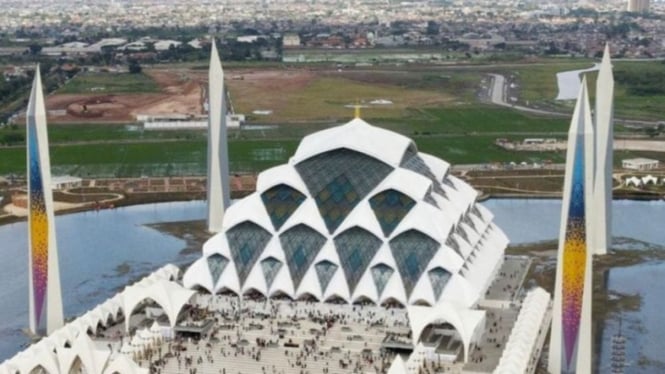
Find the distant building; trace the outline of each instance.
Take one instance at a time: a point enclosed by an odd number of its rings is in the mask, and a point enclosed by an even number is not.
[[[182,43],[178,41],[172,40],[160,40],[156,42],[155,41],[154,46],[155,50],[160,51],[169,50],[172,46],[175,48],[181,45]]]
[[[298,34],[285,34],[283,38],[283,47],[287,48],[300,47],[301,40]]]
[[[627,11],[630,12],[635,12],[642,13],[647,12],[649,11],[649,7],[650,5],[649,0],[628,0],[627,5]]]
[[[659,167],[659,161],[651,159],[643,158],[636,158],[632,159],[628,159],[622,160],[622,166],[624,169],[639,170],[648,170],[655,169]]]
[[[52,177],[51,182],[52,189],[57,190],[62,190],[72,188],[77,188],[82,186],[82,178],[68,175],[62,176],[56,176]]]

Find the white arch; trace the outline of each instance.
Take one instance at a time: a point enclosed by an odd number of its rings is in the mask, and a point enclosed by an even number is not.
[[[163,308],[169,320],[170,325],[173,329],[177,321],[178,314],[186,303],[191,299],[195,292],[181,287],[178,283],[162,280],[146,287],[134,286],[127,289],[123,292],[123,302],[125,314],[125,330],[129,331],[130,316],[138,304],[148,299],[154,300],[159,305]]]
[[[195,261],[188,269],[185,273],[182,281],[185,288],[194,289],[197,285],[207,290],[208,292],[213,293],[214,287],[212,276],[207,263],[207,258],[211,255],[204,255],[204,256]],[[228,267],[229,263],[225,266]]]
[[[391,131],[370,125],[361,119],[357,118],[344,125],[316,132],[303,138],[294,156],[288,162],[293,165],[316,155],[340,148],[345,148],[363,153],[395,167],[399,166],[405,150],[414,143],[409,138]],[[378,148],[376,144],[382,144]]]
[[[434,307],[412,306],[414,305],[407,306],[407,312],[411,326],[413,343],[415,347],[418,343],[424,328],[433,323],[445,322],[450,323],[460,335],[464,346],[464,361],[468,362],[468,352],[476,329],[480,327],[484,327],[485,315],[485,311],[473,310],[464,308],[460,308],[450,303],[444,302],[439,302]]]
[[[308,194],[308,189],[295,168],[289,164],[283,164],[264,170],[258,175],[256,185],[256,191],[261,194],[271,188],[281,184],[284,184],[298,191],[307,196]]]

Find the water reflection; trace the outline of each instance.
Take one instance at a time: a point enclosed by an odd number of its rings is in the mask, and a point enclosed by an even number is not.
[[[56,217],[57,224],[65,315],[76,317],[112,295],[131,280],[169,262],[179,264],[198,258],[199,253],[183,256],[178,253],[186,245],[183,241],[160,233],[142,225],[150,223],[203,219],[206,206],[202,201],[152,204],[95,212],[81,213]],[[0,308],[0,362],[13,355],[26,340],[20,329],[27,325],[27,253],[26,224],[22,222],[0,227],[0,255],[2,259],[0,263],[0,298],[3,302]],[[627,314],[628,321],[640,321],[640,333],[632,336],[628,344],[635,343],[638,351],[649,360],[659,360],[658,349],[665,341],[665,325],[660,322],[660,311],[665,309],[665,302],[659,289],[665,275],[664,263],[652,263],[643,265],[610,270],[609,287],[614,290],[631,293],[640,292],[644,304],[641,311]],[[513,243],[524,243],[558,238],[561,200],[517,199],[497,199],[482,203],[495,214],[495,221],[506,233]],[[665,232],[661,229],[665,218],[665,201],[615,201],[613,205],[613,235],[638,239],[665,247]],[[608,323],[603,341],[616,331],[616,318]],[[603,348],[602,362],[607,362],[606,348]],[[650,371],[641,367],[639,372]],[[651,363],[649,368],[658,367]]]
[[[205,204],[199,201],[152,204],[94,212],[86,212],[56,217],[57,236],[58,242],[65,317],[79,315],[112,295],[131,280],[169,262],[178,264],[195,259],[199,254],[182,256],[178,253],[186,244],[182,241],[142,225],[149,223],[203,219],[205,212]],[[0,264],[0,298],[3,302],[0,308],[0,361],[13,355],[21,344],[28,343],[20,329],[27,325],[27,226],[25,222],[0,226],[1,259]]]

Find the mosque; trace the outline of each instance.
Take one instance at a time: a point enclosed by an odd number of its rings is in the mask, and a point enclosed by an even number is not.
[[[0,374],[59,373],[228,373],[418,373],[423,372],[534,373],[552,316],[561,319],[544,289],[524,289],[521,282],[528,269],[529,259],[504,254],[509,240],[494,223],[492,213],[477,202],[479,192],[451,173],[448,162],[421,152],[410,138],[372,125],[360,118],[304,137],[288,163],[261,172],[254,193],[230,205],[228,197],[228,159],[225,124],[224,107],[223,71],[213,42],[210,74],[211,110],[209,133],[208,229],[215,234],[203,245],[202,256],[183,272],[169,264],[122,291],[93,310],[64,325],[56,267],[49,259],[58,254],[49,220],[35,221],[48,235],[30,230],[40,248],[31,251],[43,259],[31,278],[39,281],[40,288],[31,294],[31,330],[45,337],[0,365]],[[46,126],[38,72],[28,115],[28,127]],[[41,193],[38,207],[52,223],[50,194]],[[36,166],[33,171],[45,185],[49,185],[49,171]],[[589,129],[589,112],[577,114],[573,118]],[[49,165],[47,152],[35,152],[42,164]],[[583,344],[575,342],[575,352],[583,351]],[[550,356],[562,355],[552,346]],[[564,363],[572,365],[569,350]],[[38,144],[48,150],[45,137]],[[555,294],[555,306],[562,301]]]

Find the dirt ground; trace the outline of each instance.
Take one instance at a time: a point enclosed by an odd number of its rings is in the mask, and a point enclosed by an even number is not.
[[[237,69],[229,72],[226,77],[226,82],[231,95],[231,99],[234,105],[239,106],[235,111],[242,112],[250,112],[253,110],[273,110],[287,106],[292,94],[305,88],[316,77],[316,73],[305,70],[267,70],[245,69]],[[251,98],[250,102],[245,98]]]
[[[65,123],[78,122],[92,123],[97,122],[134,122],[137,114],[160,115],[177,113],[195,116],[203,114],[204,91],[203,86],[207,84],[207,75],[203,72],[184,69],[148,69],[144,72],[154,79],[162,91],[158,93],[126,94],[59,94],[48,96],[46,102],[47,109],[51,111],[48,121]]]

